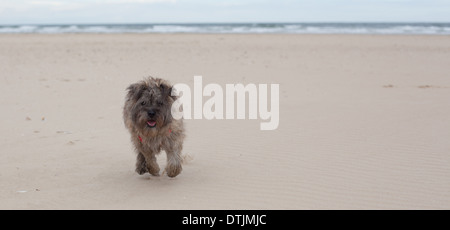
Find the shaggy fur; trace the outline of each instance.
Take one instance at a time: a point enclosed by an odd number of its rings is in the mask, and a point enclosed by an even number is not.
[[[181,158],[181,153],[184,137],[184,129],[182,119],[178,120],[173,119],[171,113],[171,108],[172,104],[177,98],[171,95],[172,87],[166,80],[150,77],[131,85],[127,89],[128,91],[123,112],[123,116],[125,124],[131,135],[131,140],[135,147],[137,153],[136,172],[141,175],[147,172],[155,176],[159,176],[160,169],[156,160],[156,156],[163,149],[167,155],[167,165],[165,170],[169,177],[175,177],[182,171]]]

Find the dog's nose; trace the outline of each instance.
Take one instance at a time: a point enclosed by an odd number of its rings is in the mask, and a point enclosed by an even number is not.
[[[155,111],[153,110],[149,110],[148,113],[149,116],[152,117],[156,115]]]

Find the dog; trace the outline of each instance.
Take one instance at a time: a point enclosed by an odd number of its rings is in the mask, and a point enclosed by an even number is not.
[[[159,78],[148,77],[141,81],[130,85],[127,89],[127,93],[125,103],[123,110],[123,117],[125,125],[131,135],[131,140],[135,148],[137,154],[136,165],[136,172],[141,175],[147,172],[154,176],[159,176],[160,169],[156,160],[156,155],[163,150],[167,153],[167,164],[165,170],[169,177],[175,177],[181,173],[182,169],[182,160],[181,153],[185,136],[183,122],[182,118],[177,120],[172,117],[171,110],[173,102],[177,100],[177,96],[172,96],[173,86],[164,80]]]

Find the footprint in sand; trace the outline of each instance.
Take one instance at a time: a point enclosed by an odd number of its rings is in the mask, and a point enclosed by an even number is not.
[[[430,88],[438,88],[440,87],[429,85],[421,85],[417,87],[423,89]]]

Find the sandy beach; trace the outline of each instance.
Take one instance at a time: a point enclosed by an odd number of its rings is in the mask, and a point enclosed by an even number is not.
[[[215,34],[32,34],[10,35],[1,34],[0,42],[0,209],[450,209],[450,37],[418,35],[257,35]],[[183,172],[178,177],[139,175],[134,172],[135,154],[122,118],[122,110],[127,86],[149,75],[166,79],[173,83],[193,84],[194,76],[203,76],[203,84],[280,84],[280,122],[277,130],[260,131],[260,120],[185,120],[186,132]],[[165,165],[165,153],[157,159],[162,169]]]

